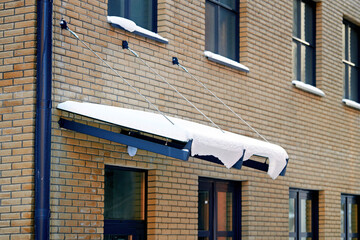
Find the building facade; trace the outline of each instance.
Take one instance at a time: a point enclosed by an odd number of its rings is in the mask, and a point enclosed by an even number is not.
[[[140,1],[17,0],[0,2],[0,87],[0,239],[34,239],[38,234],[36,213],[49,220],[49,239],[296,239],[359,239],[360,153],[358,146],[360,115],[359,81],[360,41],[360,1],[318,0],[288,0],[284,1],[254,0],[217,0],[181,1],[158,0]],[[60,118],[110,132],[130,134],[131,130],[86,115],[60,109],[59,104],[69,101],[90,103],[155,113],[154,106],[165,115],[211,126],[210,122],[166,83],[165,79],[223,130],[262,140],[254,129],[269,141],[285,149],[289,157],[286,175],[271,179],[265,172],[246,167],[229,169],[222,165],[192,157],[185,161],[151,151],[131,148],[106,138],[83,133],[59,125]],[[39,173],[37,139],[37,109],[47,104],[52,122],[47,132],[49,148],[43,155],[49,154],[49,198],[50,215],[41,209],[36,209]],[[39,67],[47,67],[51,77],[46,79],[51,95],[47,102],[39,104]],[[37,43],[50,41],[51,56],[39,63],[41,48]],[[194,80],[199,80],[248,123],[252,129]],[[45,14],[53,21],[42,20],[52,26],[41,41],[38,36],[45,32],[37,25]],[[59,25],[63,18],[68,28]],[[175,56],[181,65],[172,64]],[[144,116],[143,123],[151,121]],[[98,114],[112,114],[106,111]]]

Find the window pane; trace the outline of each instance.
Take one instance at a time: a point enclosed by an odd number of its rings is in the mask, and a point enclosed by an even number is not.
[[[315,72],[314,73],[315,62],[314,60],[315,56],[315,52],[313,48],[308,46],[303,46],[304,49],[305,47],[305,53],[304,62],[301,64],[305,66],[305,74],[304,72],[305,79],[305,83],[315,86],[315,76],[314,78]]]
[[[295,232],[295,200],[294,198],[290,198],[289,201],[289,232]]]
[[[198,240],[209,240],[209,238],[207,237],[199,237]]]
[[[236,11],[239,9],[236,9],[236,4],[237,0],[220,0],[221,3],[227,6]]]
[[[106,234],[105,236],[104,234],[104,240],[115,240],[113,239],[120,240],[133,240],[133,239],[132,235],[127,236],[123,235],[110,234]]]
[[[217,240],[231,240],[234,238],[230,237],[217,237]]]
[[[306,3],[305,5],[305,3],[301,6],[305,9],[302,9],[302,11],[304,15],[302,16],[303,18],[302,20],[304,23],[302,35],[302,39],[303,39],[307,42],[308,42],[313,46],[315,43],[315,10],[312,4]]]
[[[235,35],[237,31],[236,30],[236,14],[230,11],[223,8],[220,8],[220,12],[219,33],[219,54],[228,58],[235,60],[237,60],[236,57],[237,56],[236,41]]]
[[[351,67],[349,68],[350,70],[350,99],[357,102],[360,102],[359,95],[359,71],[355,67]]]
[[[145,173],[141,172],[134,172],[117,169],[105,169],[105,204],[104,215],[105,219],[130,220],[145,220]]]
[[[301,214],[300,218],[301,224],[301,232],[306,232],[311,233],[312,231],[312,201],[308,199],[302,199],[300,200],[301,204]]]
[[[344,90],[345,92],[344,96],[346,99],[350,99],[349,90],[350,89],[349,86],[349,67],[348,65],[344,63]]]
[[[350,37],[350,61],[356,65],[357,66],[359,66],[359,42],[360,38],[359,37],[359,33],[355,30],[357,29],[351,28]]]
[[[292,45],[293,57],[293,80],[298,80],[300,81],[301,79],[299,65],[300,67],[298,59],[300,47],[300,43],[293,41]]]
[[[205,37],[206,41],[205,46],[206,50],[216,53],[216,7],[214,4],[207,1],[206,2],[206,14],[205,18],[206,22],[205,28]]]
[[[125,17],[125,0],[108,0],[108,16],[116,16]]]
[[[341,205],[341,233],[345,233],[345,218],[346,220],[345,215],[345,202],[342,202]]]
[[[218,227],[217,231],[232,231],[232,227],[233,217],[232,215],[233,211],[233,194],[230,192],[218,192],[217,195],[217,208],[218,210],[217,215],[218,215],[217,219]]]
[[[300,38],[300,25],[299,18],[300,4],[300,0],[293,0],[293,36]]]
[[[300,38],[304,40],[305,40],[305,31],[306,27],[305,23],[306,25],[305,18],[305,3],[302,1],[301,0],[300,7],[300,26],[301,24],[300,29]]]
[[[343,54],[344,54],[343,56],[345,60],[349,60],[349,32],[348,34],[349,29],[348,25],[344,23],[343,26],[343,39],[344,49]]]
[[[155,31],[155,29],[152,29],[153,9],[153,5],[152,7],[153,0],[131,0],[130,3],[130,19],[134,21],[137,25],[147,29],[150,30]]]
[[[301,60],[300,67],[300,72],[301,70],[300,77],[301,81],[306,82],[304,81],[305,79],[305,68],[307,63],[305,62],[307,61],[306,56],[306,46],[304,45],[300,45],[300,62]]]
[[[349,219],[350,217],[348,224],[349,222],[349,229],[348,227],[349,233],[358,233],[358,204],[350,203],[348,205],[348,213]]]
[[[204,230],[208,231],[209,229],[209,199],[209,192],[207,191],[199,191],[198,206],[198,226],[199,230]]]

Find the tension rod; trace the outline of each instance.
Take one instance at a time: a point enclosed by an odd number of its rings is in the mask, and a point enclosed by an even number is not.
[[[260,137],[265,141],[268,142],[266,138],[264,137],[255,129],[239,115],[232,109],[226,104],[214,93],[203,83],[199,80],[192,74],[183,66],[180,64],[177,57],[173,57],[172,60],[173,65],[177,65],[181,68],[187,73],[199,84],[203,87],[210,93],[221,103],[237,117],[243,122]]]
[[[139,90],[138,90],[124,78],[112,67],[103,59],[92,49],[82,40],[78,37],[76,33],[71,30],[70,29],[67,25],[67,23],[63,18],[60,22],[60,24],[61,28],[67,30],[74,36],[88,49],[98,58],[108,67],[119,77],[131,88],[139,95],[151,106],[160,114],[165,118],[173,125],[175,124],[163,113],[149,100],[142,94],[141,94]]]

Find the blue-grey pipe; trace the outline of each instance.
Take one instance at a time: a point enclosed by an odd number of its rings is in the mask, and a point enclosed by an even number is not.
[[[51,99],[52,81],[52,22],[53,0],[37,0],[37,54],[36,77],[36,105],[35,128],[35,214],[34,218],[35,226],[35,239],[40,240],[50,239],[50,172],[51,150],[51,113],[52,103]]]

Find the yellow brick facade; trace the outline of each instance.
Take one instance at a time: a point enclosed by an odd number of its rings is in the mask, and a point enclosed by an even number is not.
[[[309,189],[319,192],[319,239],[340,239],[340,210],[341,194],[360,195],[360,152],[357,144],[360,139],[360,112],[343,104],[343,71],[342,54],[343,50],[342,27],[344,18],[360,26],[360,1],[316,0],[316,86],[325,92],[326,97],[319,97],[296,88],[292,84],[292,1],[240,0],[240,63],[250,68],[249,74],[210,61],[204,56],[205,46],[205,0],[158,0],[158,33],[170,41],[167,45],[111,26],[107,21],[107,0],[53,0],[53,7],[52,110],[51,181],[50,202],[51,206],[50,239],[103,239],[104,223],[104,169],[106,164],[148,170],[147,217],[147,240],[198,239],[198,178],[202,177],[241,181],[241,217],[242,239],[289,239],[289,188]],[[163,112],[169,115],[209,125],[207,121],[127,50],[122,49],[122,41],[126,40],[132,49],[223,129],[254,138],[259,137],[199,86],[183,71],[171,63],[172,57],[178,57],[181,64],[206,85],[272,143],[280,145],[287,150],[290,160],[285,176],[273,180],[263,172],[244,167],[239,171],[191,157],[187,162],[140,150],[131,158],[127,153],[127,146],[60,128],[58,122],[60,116],[114,131],[120,128],[55,109],[58,104],[67,100],[88,102],[149,111],[149,105],[66,30],[61,29],[59,23],[63,17],[68,23],[69,27],[96,52]],[[34,151],[36,72],[36,0],[18,0],[14,1],[0,1],[0,212],[0,240],[34,239]]]

